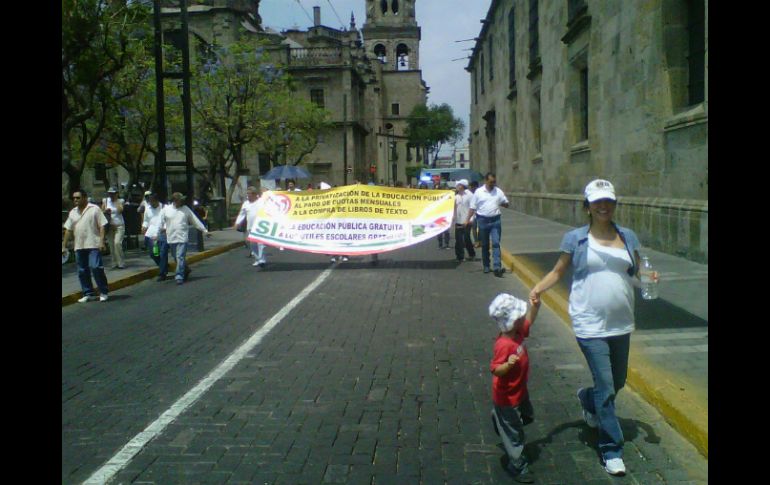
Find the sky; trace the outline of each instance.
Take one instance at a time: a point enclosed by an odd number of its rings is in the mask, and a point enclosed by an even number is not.
[[[449,104],[457,117],[464,121],[466,128],[463,140],[459,145],[467,144],[470,104],[470,74],[464,69],[468,64],[468,57],[474,45],[474,41],[458,42],[454,41],[474,38],[479,35],[482,25],[480,20],[484,19],[492,0],[417,0],[415,6],[417,22],[423,31],[420,46],[420,66],[423,78],[429,87],[428,104]],[[351,11],[355,16],[357,29],[361,29],[366,19],[365,10],[365,0],[260,0],[260,14],[264,26],[280,31],[292,28],[306,29],[312,26],[313,6],[321,6],[321,24],[334,28],[349,27]],[[447,152],[442,148],[442,154]]]

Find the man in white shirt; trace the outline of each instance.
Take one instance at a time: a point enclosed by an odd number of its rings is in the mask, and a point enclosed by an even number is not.
[[[259,192],[254,186],[247,187],[247,200],[243,202],[238,216],[235,221],[234,228],[246,220],[246,228],[245,233],[247,237],[252,227],[256,217]],[[251,256],[255,259],[252,265],[262,267],[266,266],[266,259],[264,253],[265,245],[260,243],[255,243],[249,242],[250,252]]]
[[[175,277],[177,285],[182,285],[187,279],[191,271],[186,263],[186,256],[188,241],[189,226],[193,225],[208,237],[212,236],[202,223],[184,203],[184,196],[178,192],[172,193],[172,203],[164,207],[161,211],[160,217],[161,225],[161,233],[165,233],[170,252],[174,258],[177,264]]]
[[[475,260],[475,252],[470,234],[471,226],[465,225],[470,209],[470,202],[473,196],[471,192],[467,190],[468,182],[465,178],[456,182],[455,209],[455,213],[454,217],[455,225],[455,251],[458,262],[464,261],[464,255],[466,250],[471,261]]]
[[[72,197],[75,206],[70,212],[64,224],[65,232],[62,244],[62,253],[65,253],[70,236],[74,234],[74,246],[76,263],[78,268],[78,276],[84,296],[77,301],[83,303],[96,299],[91,278],[92,273],[100,293],[99,300],[103,302],[108,300],[108,284],[102,262],[101,252],[104,248],[105,226],[109,222],[98,206],[88,202],[87,193],[81,189],[74,192]]]
[[[150,256],[159,268],[159,275],[156,281],[163,281],[166,279],[168,267],[168,245],[165,233],[161,232],[161,212],[163,208],[158,200],[157,195],[152,193],[148,196],[149,201],[143,213],[142,232],[144,236],[145,247],[148,249]]]
[[[489,242],[491,236],[495,277],[501,277],[504,271],[501,264],[500,241],[501,234],[500,207],[509,207],[509,202],[502,190],[496,187],[496,175],[490,172],[485,175],[485,184],[476,190],[471,200],[469,215],[465,222],[466,226],[471,225],[471,219],[475,214],[478,222],[479,236],[481,240],[483,270],[485,274],[490,272]]]
[[[103,199],[102,205],[102,209],[109,220],[109,224],[106,236],[113,263],[112,267],[121,269],[125,268],[124,260],[124,256],[122,244],[125,233],[125,227],[122,213],[123,209],[124,200],[118,198],[117,189],[112,186],[108,191],[108,197]]]

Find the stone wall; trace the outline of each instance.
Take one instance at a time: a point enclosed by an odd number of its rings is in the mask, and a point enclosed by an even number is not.
[[[538,26],[540,66],[533,69],[530,57],[530,0],[493,0],[467,70],[471,76],[471,160],[476,171],[496,171],[499,185],[508,192],[531,194],[518,204],[531,214],[548,218],[552,212],[560,220],[572,211],[570,198],[582,199],[583,187],[593,178],[609,179],[619,194],[635,201],[627,216],[645,223],[646,242],[653,248],[688,256],[703,262],[707,257],[705,229],[708,210],[684,210],[678,208],[680,200],[691,201],[694,206],[707,208],[708,188],[708,7],[705,3],[705,101],[687,106],[686,65],[681,65],[687,49],[685,0],[650,0],[636,3],[619,0],[585,0],[586,10],[580,21],[569,22],[568,2],[538,2]],[[581,127],[581,72],[587,69],[588,136],[584,138]],[[508,28],[511,8],[514,12],[515,52],[515,83],[511,84]],[[569,199],[543,198],[543,194],[561,194]],[[479,75],[484,75],[484,90],[482,94]],[[697,245],[686,250],[686,241]],[[490,80],[490,58],[494,66]]]
[[[631,228],[636,232],[643,246],[703,263],[708,265],[708,202],[700,200],[629,197],[619,196],[614,220],[620,225]],[[518,211],[556,221],[573,226],[580,226],[588,223],[588,218],[583,207],[583,196],[562,194],[513,192],[507,195],[511,203],[510,208]]]

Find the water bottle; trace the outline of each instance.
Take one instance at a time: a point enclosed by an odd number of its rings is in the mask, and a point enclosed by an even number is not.
[[[641,269],[640,267],[641,287],[641,294],[643,299],[648,300],[652,300],[658,298],[658,282],[652,279],[653,267],[648,256],[642,256]]]
[[[159,243],[157,242],[156,241],[153,245],[152,252],[155,257],[159,256]]]

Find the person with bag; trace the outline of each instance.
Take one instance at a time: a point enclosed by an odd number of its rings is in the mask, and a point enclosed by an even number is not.
[[[83,295],[77,302],[81,303],[96,300],[96,296],[93,288],[92,273],[99,291],[99,301],[104,302],[108,301],[108,282],[104,271],[101,252],[104,248],[105,226],[109,222],[98,206],[88,202],[86,190],[79,189],[73,193],[72,197],[75,207],[69,212],[68,217],[64,224],[65,232],[62,244],[62,251],[64,255],[70,237],[74,235],[74,244],[75,258],[78,269],[78,275]]]
[[[112,269],[125,269],[124,254],[122,244],[125,233],[125,226],[124,219],[122,214],[123,210],[124,200],[118,198],[117,189],[112,186],[108,191],[108,197],[103,199],[102,204],[102,209],[105,215],[109,220],[106,237],[112,258]]]

